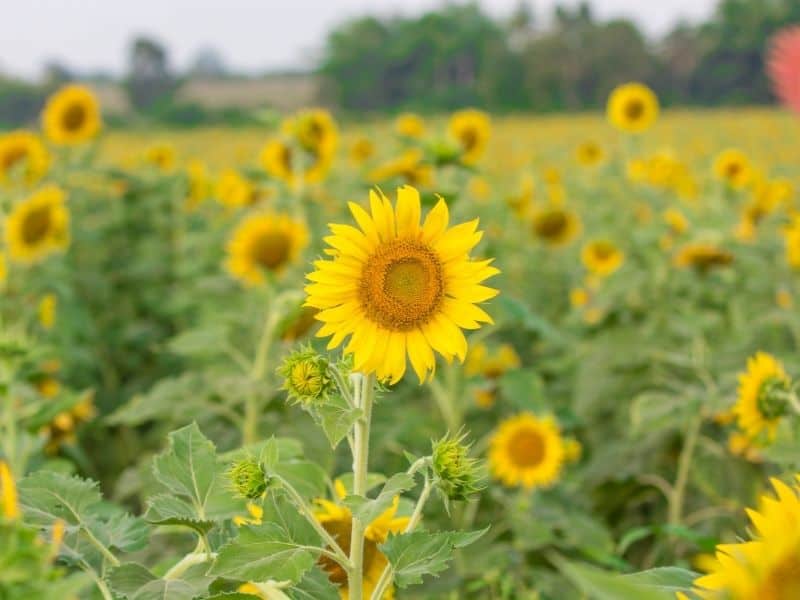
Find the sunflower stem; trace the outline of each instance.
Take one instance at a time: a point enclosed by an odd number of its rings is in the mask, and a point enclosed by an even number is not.
[[[359,373],[353,373],[351,377],[354,393],[353,401],[356,408],[363,412],[355,424],[354,431],[353,474],[353,494],[359,496],[365,496],[367,483],[369,441],[372,405],[374,401],[375,385],[375,374],[366,375]],[[350,561],[352,569],[349,575],[348,587],[350,600],[363,600],[363,559],[364,537],[367,524],[354,516],[352,520],[350,551]]]
[[[679,459],[678,470],[675,483],[670,496],[668,510],[668,523],[671,525],[681,525],[684,499],[691,465],[695,449],[699,436],[702,423],[702,415],[697,415],[690,424]]]
[[[275,310],[273,306],[272,289],[268,286],[267,308],[262,331],[256,351],[250,374],[252,381],[256,383],[261,381],[266,371],[270,345],[279,320],[279,311]],[[257,392],[252,392],[245,397],[244,410],[244,417],[242,423],[242,434],[243,446],[255,443],[258,439],[259,403],[260,398]]]

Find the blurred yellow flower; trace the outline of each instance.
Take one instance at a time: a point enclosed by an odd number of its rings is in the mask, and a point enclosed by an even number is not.
[[[212,181],[205,163],[199,160],[190,160],[186,167],[187,189],[185,201],[185,207],[189,210],[193,210],[212,195]]]
[[[449,124],[449,131],[452,137],[460,144],[462,151],[461,161],[469,165],[475,164],[484,154],[491,132],[491,124],[489,116],[484,112],[473,109],[465,109],[452,114]]]
[[[713,172],[716,177],[731,187],[737,189],[741,189],[750,182],[752,170],[748,157],[740,150],[731,148],[723,151],[715,158],[713,166]]]
[[[607,116],[611,124],[623,131],[630,133],[641,133],[649,129],[657,120],[659,113],[659,104],[657,96],[649,87],[639,83],[628,83],[615,88],[609,96],[607,107]]]
[[[414,113],[401,113],[395,121],[395,131],[401,136],[413,139],[421,138],[425,133],[425,124],[423,119],[418,115]]]
[[[549,245],[555,247],[566,245],[579,235],[582,229],[582,225],[580,219],[576,213],[566,209],[556,207],[540,208],[534,212],[532,220],[532,229],[534,236]]]
[[[605,151],[601,145],[594,141],[589,140],[578,145],[575,151],[575,159],[580,165],[588,167],[594,167],[604,162],[605,158]]]
[[[671,233],[678,235],[685,233],[688,229],[690,224],[685,215],[679,210],[675,208],[669,208],[663,212],[662,216],[665,222],[669,226]]]
[[[215,187],[215,195],[218,202],[229,208],[238,208],[255,204],[259,198],[258,190],[252,182],[234,169],[226,168],[221,173]]]
[[[102,127],[102,123],[99,104],[93,92],[86,86],[71,84],[60,89],[48,99],[42,114],[42,127],[47,138],[55,144],[64,145],[82,143],[95,137]]]
[[[752,439],[763,433],[767,434],[768,439],[774,438],[779,421],[788,411],[787,396],[791,382],[782,364],[772,356],[763,352],[759,352],[747,360],[747,369],[739,375],[739,384],[737,400],[733,410],[737,417],[738,426]]]
[[[29,131],[18,130],[0,135],[0,183],[8,183],[18,180],[30,185],[36,183],[46,172],[51,161],[48,153],[38,136]]]
[[[370,159],[375,154],[375,148],[373,143],[369,138],[361,136],[354,140],[350,148],[350,158],[353,163],[359,165]]]
[[[498,379],[510,370],[519,368],[520,364],[519,356],[510,344],[502,344],[492,352],[485,343],[477,343],[469,350],[465,363],[465,373],[469,376],[480,375],[488,379]]]
[[[691,267],[700,273],[705,273],[715,268],[724,267],[730,265],[733,261],[733,255],[728,251],[713,243],[707,242],[694,242],[687,243],[680,247],[673,259],[673,264],[678,267],[682,268]]]
[[[62,251],[69,245],[69,212],[65,204],[65,193],[58,187],[50,185],[44,187],[13,207],[5,222],[5,236],[10,258],[18,262],[29,263],[38,262],[53,253]]]
[[[38,308],[38,316],[39,322],[44,329],[48,330],[52,329],[56,322],[57,298],[53,293],[47,293],[41,299]]]
[[[607,277],[617,271],[623,265],[625,258],[625,254],[617,247],[615,243],[607,239],[597,239],[588,242],[583,247],[581,251],[581,259],[585,268],[591,273],[603,277]]]
[[[150,146],[145,150],[143,159],[146,163],[155,167],[164,172],[169,172],[175,167],[176,161],[176,151],[174,145],[164,142],[160,142]]]
[[[9,466],[5,461],[0,460],[0,517],[9,520],[17,520],[21,515],[21,513],[18,501],[17,490],[15,482]]]
[[[392,180],[398,179],[410,185],[423,187],[431,184],[433,180],[433,170],[431,166],[424,163],[424,155],[419,149],[411,149],[404,152],[399,156],[383,163],[374,168],[369,174],[368,179],[373,183],[381,183]]]

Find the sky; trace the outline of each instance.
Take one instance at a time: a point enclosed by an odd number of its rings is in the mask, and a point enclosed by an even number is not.
[[[227,66],[236,71],[255,73],[275,69],[310,66],[319,54],[327,31],[348,18],[368,13],[381,15],[414,14],[442,4],[441,0],[89,0],[0,0],[0,71],[28,79],[40,77],[44,63],[54,59],[81,72],[103,71],[118,75],[124,72],[128,46],[133,35],[146,34],[160,40],[169,50],[170,64],[179,70],[186,67],[200,49],[212,47],[219,51]],[[717,0],[593,0],[594,13],[603,18],[624,16],[634,19],[650,35],[662,35],[679,19],[694,21],[706,18],[712,13]],[[484,0],[479,3],[492,15],[505,16],[518,4],[518,0]],[[528,0],[537,15],[549,15],[556,0]],[[576,4],[579,0],[561,0],[566,4]]]

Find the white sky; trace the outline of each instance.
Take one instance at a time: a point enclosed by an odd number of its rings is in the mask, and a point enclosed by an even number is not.
[[[128,44],[132,36],[142,33],[154,36],[168,47],[171,65],[180,69],[189,64],[197,51],[204,47],[214,47],[220,52],[228,66],[236,70],[254,72],[274,68],[304,66],[312,63],[329,29],[349,17],[371,14],[415,13],[443,4],[441,0],[69,0],[0,0],[0,71],[30,78],[38,77],[44,62],[52,58],[81,71],[105,70],[118,74],[124,71]],[[594,12],[601,17],[625,16],[635,19],[649,34],[662,34],[680,18],[696,21],[711,15],[717,0],[593,0]],[[508,15],[519,0],[482,0],[481,5],[493,15]],[[551,12],[556,0],[529,0],[540,19]],[[577,4],[579,0],[564,0],[564,4]]]

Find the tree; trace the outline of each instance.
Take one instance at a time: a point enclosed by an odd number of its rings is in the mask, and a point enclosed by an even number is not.
[[[159,101],[170,95],[175,87],[175,83],[169,71],[167,50],[158,42],[148,37],[137,37],[131,45],[129,70],[127,87],[132,106],[140,110],[151,108]]]

